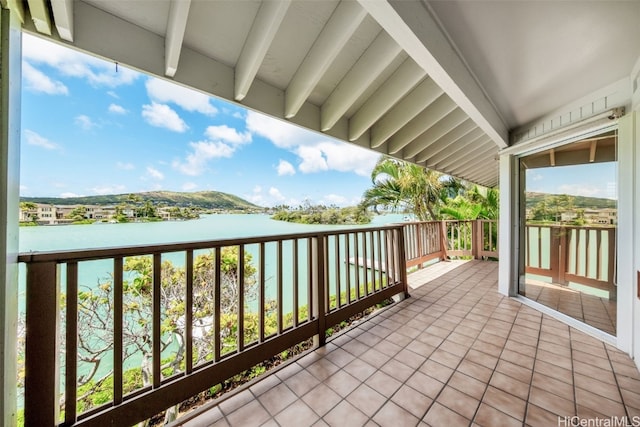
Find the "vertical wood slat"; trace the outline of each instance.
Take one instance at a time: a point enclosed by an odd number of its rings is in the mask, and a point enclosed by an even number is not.
[[[214,362],[218,362],[221,358],[222,342],[220,335],[221,323],[221,311],[220,307],[221,303],[221,247],[215,247],[214,254],[215,254],[214,267],[214,345]]]
[[[114,405],[122,404],[124,391],[123,390],[123,339],[124,305],[123,272],[123,257],[115,257],[113,266],[114,282],[114,299],[113,303],[114,307],[114,314],[113,326],[114,330],[113,367]]]
[[[581,235],[580,230],[573,229],[575,230],[572,230],[574,235],[576,236],[575,241],[575,270],[573,273],[577,275],[579,274],[580,266],[581,265],[580,260],[579,253],[580,247]]]
[[[265,243],[260,241],[259,248],[259,274],[258,281],[259,303],[259,341],[260,343],[264,342],[265,336],[265,277]]]
[[[186,283],[185,292],[185,347],[186,345],[185,354],[186,359],[185,364],[185,370],[186,374],[191,374],[193,370],[193,301],[194,257],[193,250],[187,250],[185,256],[185,272],[186,276],[185,285]]]
[[[76,422],[77,392],[77,346],[78,336],[77,332],[78,318],[78,262],[69,262],[67,266],[66,301],[66,350],[65,359],[66,363],[65,376],[65,423],[72,424]]]
[[[354,257],[355,263],[354,261],[355,275],[355,299],[356,301],[361,298],[360,287],[360,271],[359,248],[359,233],[355,231],[354,236]]]
[[[325,313],[331,313],[330,298],[329,273],[329,264],[330,260],[329,253],[329,237],[330,236],[326,235],[321,236],[323,242],[324,254],[322,267],[325,287],[324,297],[325,299]]]
[[[378,263],[379,267],[378,274],[378,285],[377,287],[380,291],[383,287],[383,272],[387,267],[383,262],[383,258],[382,260],[383,253],[381,237],[381,230],[377,230],[377,239],[378,253],[377,251],[378,257]]]
[[[341,277],[340,275],[341,271],[340,264],[341,266],[340,259],[340,234],[336,234],[334,238],[335,264],[335,274],[336,292],[336,296],[335,301],[336,309],[338,309],[342,306],[341,301],[342,303],[341,296]]]
[[[538,266],[540,268],[542,268],[542,249],[541,251],[542,245],[542,230],[540,226],[538,229],[537,241],[538,240],[537,250]],[[550,228],[550,234],[554,232],[554,229]],[[550,242],[553,238],[554,237],[550,235]]]
[[[596,234],[596,280],[603,280],[602,275],[603,248],[602,247],[602,231],[597,229]]]
[[[351,298],[351,266],[350,259],[351,247],[350,249],[351,242],[351,238],[350,240],[351,233],[345,233],[345,256],[347,269],[346,274],[346,285],[345,283],[346,300],[347,304],[351,303],[352,299]]]
[[[238,298],[237,341],[237,346],[238,352],[242,352],[244,349],[244,326],[245,328],[244,319],[244,298],[245,288],[244,284],[245,278],[244,270],[245,256],[245,247],[242,243],[238,248]]]
[[[607,255],[608,263],[608,267],[607,282],[610,284],[614,284],[616,280],[616,238],[615,229],[608,229],[608,240],[607,244],[608,250],[608,257]],[[638,285],[640,288],[640,283]]]
[[[320,235],[314,238],[314,245],[313,264],[315,272],[314,277],[315,282],[314,291],[315,291],[316,311],[318,318],[319,333],[318,334],[318,346],[324,346],[326,342],[326,314],[327,312],[325,304],[326,299],[325,295],[327,294],[325,287],[326,287],[325,276],[325,241],[324,236]]]
[[[588,229],[584,231],[586,235],[585,238],[585,251],[586,255],[585,260],[585,272],[584,276],[589,278],[590,256],[590,232]]]
[[[276,268],[277,294],[277,321],[278,335],[282,334],[283,330],[283,270],[283,258],[282,260],[283,251],[282,240],[278,240],[277,245],[277,264]]]
[[[152,303],[152,378],[153,388],[159,387],[161,383],[161,254],[157,253],[153,255],[153,280]]]
[[[293,325],[295,329],[299,324],[299,295],[298,297],[299,289],[299,274],[298,270],[299,258],[299,240],[296,238],[294,238],[292,243],[293,257],[292,273],[293,277],[293,296],[292,294],[293,302]]]
[[[384,234],[385,253],[386,279],[386,287],[390,286],[393,282],[392,277],[392,265],[390,261],[391,260],[389,240],[390,231],[385,229]]]
[[[314,280],[313,263],[313,238],[307,238],[307,293],[308,315],[308,320],[311,321],[314,317],[315,314],[313,309],[315,302],[313,287]]]
[[[26,353],[25,368],[25,403],[24,422],[26,426],[53,426],[58,423],[59,403],[58,399],[59,393],[58,347],[59,325],[59,283],[57,279],[57,264],[53,262],[27,263],[26,300],[26,325],[25,348]]]
[[[369,254],[367,248],[367,238],[368,232],[362,232],[362,247],[363,269],[363,291],[364,291],[363,295],[365,296],[369,294],[368,286],[369,266]]]

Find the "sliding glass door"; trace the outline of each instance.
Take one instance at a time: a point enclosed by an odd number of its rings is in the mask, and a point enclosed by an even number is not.
[[[612,335],[616,336],[616,254],[617,200],[617,133],[612,131],[567,144],[530,153],[520,158],[521,205],[520,256],[519,294]]]

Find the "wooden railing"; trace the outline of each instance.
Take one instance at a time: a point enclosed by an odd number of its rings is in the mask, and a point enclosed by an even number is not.
[[[528,224],[525,233],[525,264],[527,273],[550,277],[553,283],[565,284],[573,282],[612,292],[615,299],[615,252],[616,244],[615,227],[589,227],[536,225]]]
[[[408,294],[403,224],[384,227],[254,238],[91,250],[21,254],[18,260],[27,267],[26,298],[25,426],[79,426],[130,425],[146,419],[295,345],[314,337],[317,345],[323,345],[327,328],[397,294]],[[113,310],[106,325],[110,342],[106,344],[113,370],[109,380],[113,385],[106,403],[83,412],[78,407],[80,369],[79,349],[95,338],[79,336],[85,314],[79,302],[86,300],[79,274],[84,265],[97,260],[110,264],[110,281],[91,286],[104,286],[112,295],[103,305]],[[123,359],[131,345],[125,330],[131,319],[128,314],[132,307],[127,295],[132,286],[148,287],[150,319],[133,328],[148,328],[149,335],[142,338],[149,347],[150,373],[147,383],[130,392],[125,389],[124,380],[127,368]],[[204,261],[198,257],[205,252],[211,264],[207,277],[212,287],[213,311],[209,316],[211,327],[208,354],[202,354],[204,346],[196,348],[194,328],[202,319],[193,307],[212,301],[202,301],[200,270]],[[236,284],[234,307],[235,325],[221,324],[224,274],[224,250],[230,247],[237,249],[238,267],[230,274]],[[171,328],[184,343],[184,354],[169,357],[181,358],[173,372],[166,372],[163,365],[169,356],[163,341]],[[126,274],[127,258],[149,257],[150,279],[148,283]],[[165,257],[174,257],[184,259],[184,269],[168,278],[163,269]],[[164,294],[167,281],[183,280],[184,292],[168,301]],[[175,310],[179,309],[183,330],[167,324],[168,304],[177,298],[180,303],[170,306]],[[257,321],[257,333],[249,334],[246,317],[249,312]],[[257,300],[249,302],[245,286],[257,286]],[[250,257],[252,265],[248,270],[245,266]]]
[[[435,221],[406,223],[404,227],[405,237],[405,249],[407,261],[407,267],[421,266],[433,260],[443,260],[449,257],[498,258],[497,237],[497,220],[468,220],[466,221]]]

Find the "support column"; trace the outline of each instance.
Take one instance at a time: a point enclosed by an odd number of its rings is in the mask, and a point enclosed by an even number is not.
[[[2,282],[0,288],[0,357],[2,364],[0,371],[0,381],[2,388],[2,397],[0,397],[0,423],[5,426],[16,426],[17,328],[18,294],[18,266],[17,262],[18,246],[19,178],[19,170],[21,90],[21,30],[18,18],[13,11],[0,7],[0,258],[5,261],[0,263],[0,275]]]
[[[518,201],[518,169],[513,155],[505,154],[500,156],[500,174],[499,178],[500,196],[499,241],[498,240],[499,256],[499,292],[505,295],[512,296],[517,295],[518,259],[519,214]]]

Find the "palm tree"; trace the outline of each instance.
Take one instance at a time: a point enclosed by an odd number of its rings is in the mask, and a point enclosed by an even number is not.
[[[363,206],[370,207],[384,206],[396,211],[402,208],[408,209],[421,221],[438,219],[438,209],[441,199],[441,194],[443,187],[442,175],[435,171],[424,168],[420,166],[382,156],[372,171],[371,176],[373,187],[366,191],[363,196]]]

